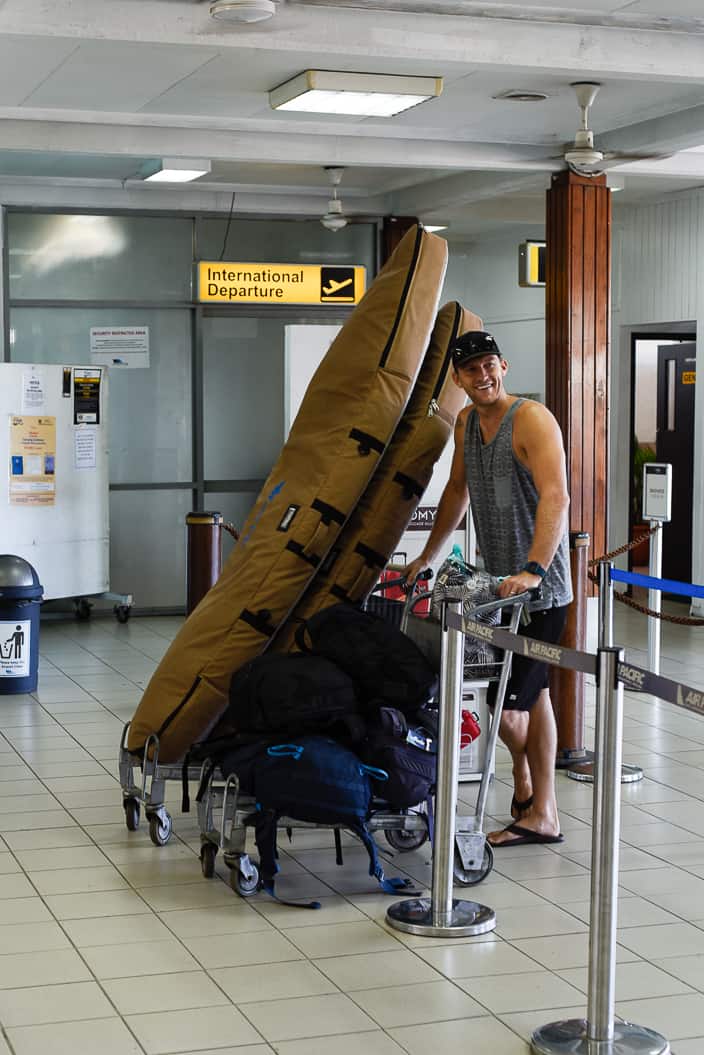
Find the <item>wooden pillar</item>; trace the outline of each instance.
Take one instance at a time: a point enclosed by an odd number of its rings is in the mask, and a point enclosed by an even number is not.
[[[610,263],[611,202],[605,176],[583,177],[568,171],[555,174],[547,198],[546,235],[546,402],[560,424],[565,442],[570,499],[569,532],[587,532],[591,539],[591,556],[604,554],[607,541],[607,474],[608,440],[607,405],[609,365]],[[583,755],[584,675],[553,668],[551,675],[551,692],[558,720],[558,764],[567,764]],[[561,643],[568,647],[584,649],[586,642],[586,606],[580,597],[574,602],[582,614],[576,619],[573,611]],[[585,593],[594,593],[588,585]]]
[[[381,254],[380,265],[382,266],[389,258],[407,231],[418,223],[417,217],[406,217],[388,216],[383,218],[383,223],[381,235]]]

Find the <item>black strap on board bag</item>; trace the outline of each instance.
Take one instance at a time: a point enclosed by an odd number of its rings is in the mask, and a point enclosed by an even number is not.
[[[360,701],[364,704],[384,702],[398,708],[410,717],[438,693],[438,675],[413,641],[389,622],[344,602],[318,612],[299,626],[295,637],[300,650],[326,657],[347,673],[354,681]]]

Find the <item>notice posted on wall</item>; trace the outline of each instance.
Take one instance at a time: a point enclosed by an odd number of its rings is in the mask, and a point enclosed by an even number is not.
[[[91,364],[130,369],[140,368],[144,369],[149,368],[149,326],[123,326],[121,327],[91,327],[90,332],[90,348]]]
[[[73,373],[74,407],[74,424],[92,424],[96,425],[100,423],[100,391],[102,371],[100,367],[74,368]]]
[[[33,367],[31,372],[23,373],[22,378],[22,401],[21,412],[24,414],[36,414],[42,412],[45,408],[45,387],[43,373]]]
[[[95,470],[97,466],[97,428],[93,426],[79,426],[74,429],[74,466],[76,470]]]
[[[18,416],[10,415],[10,461],[9,500],[11,505],[55,505],[56,417]]]
[[[30,673],[30,646],[31,624],[29,620],[0,621],[0,677],[28,677]]]

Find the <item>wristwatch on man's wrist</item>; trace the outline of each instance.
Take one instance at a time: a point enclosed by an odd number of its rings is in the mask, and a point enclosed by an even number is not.
[[[527,561],[523,566],[522,570],[530,574],[537,575],[542,579],[546,576],[546,571],[537,561]]]

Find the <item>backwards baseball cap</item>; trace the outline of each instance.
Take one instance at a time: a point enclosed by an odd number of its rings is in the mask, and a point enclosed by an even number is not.
[[[493,336],[485,331],[468,331],[456,339],[452,351],[452,360],[455,370],[473,358],[493,354],[502,357],[498,346]]]

